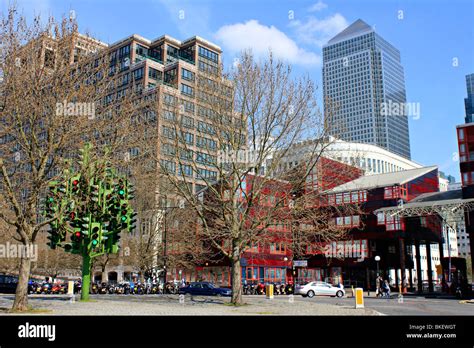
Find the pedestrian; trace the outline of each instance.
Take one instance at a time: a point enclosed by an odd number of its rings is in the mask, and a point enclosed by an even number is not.
[[[390,297],[390,286],[388,280],[385,280],[385,281],[383,285],[384,295],[388,297],[389,299]]]
[[[379,274],[379,276],[377,276],[376,281],[376,297],[378,297],[382,295],[381,292],[381,285],[382,279]]]

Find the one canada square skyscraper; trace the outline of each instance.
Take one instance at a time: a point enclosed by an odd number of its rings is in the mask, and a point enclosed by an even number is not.
[[[410,147],[404,76],[403,68],[400,61],[400,52],[393,46],[376,33],[367,23],[359,19],[330,40],[323,48],[323,87],[326,123],[327,121],[332,135],[343,140],[377,145],[406,158],[410,158]]]

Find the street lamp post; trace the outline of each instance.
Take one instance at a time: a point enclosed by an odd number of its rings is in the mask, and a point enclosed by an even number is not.
[[[375,260],[377,264],[377,278],[379,275],[379,263],[381,259],[380,256],[376,255],[378,256],[375,256]]]
[[[376,284],[376,297],[379,291],[379,287],[381,286],[379,278],[379,263],[381,259],[380,256],[376,255],[374,259],[375,259],[376,262],[377,272],[375,286]],[[379,282],[379,284],[377,287],[377,282]]]

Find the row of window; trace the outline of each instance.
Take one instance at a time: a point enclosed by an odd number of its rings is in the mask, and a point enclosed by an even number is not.
[[[382,213],[384,212],[379,212],[377,215],[377,224],[380,225],[385,225],[387,231],[390,231],[403,230],[403,224],[399,216],[392,216],[388,214]]]
[[[192,97],[194,96],[194,88],[190,86],[185,84],[181,84],[181,92],[186,95]]]
[[[182,68],[182,79],[190,81],[194,81],[195,77],[193,72],[188,70],[184,68]]]
[[[336,226],[343,227],[353,228],[354,227],[359,227],[360,225],[360,216],[357,215],[353,216],[335,217],[335,222]]]
[[[217,63],[218,63],[219,59],[219,55],[216,53],[208,49],[201,46],[199,46],[198,51],[199,56],[214,62]]]
[[[218,172],[203,168],[197,168],[196,173],[196,179],[209,179],[213,180],[217,179],[217,173]],[[162,169],[169,173],[176,173],[176,163],[172,161],[162,159],[160,162]],[[182,176],[193,176],[193,168],[189,165],[181,164],[179,167],[178,174]]]
[[[407,198],[407,189],[406,185],[402,185],[400,186],[395,186],[385,187],[384,190],[384,199],[388,199]]]
[[[342,193],[330,194],[327,197],[327,201],[329,205],[333,205],[353,203],[359,203],[366,202],[367,200],[367,191],[365,190],[362,190],[358,191],[346,192]]]

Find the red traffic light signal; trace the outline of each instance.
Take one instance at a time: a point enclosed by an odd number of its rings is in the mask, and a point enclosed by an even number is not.
[[[72,181],[72,192],[77,192],[79,189],[79,180],[76,179]]]

